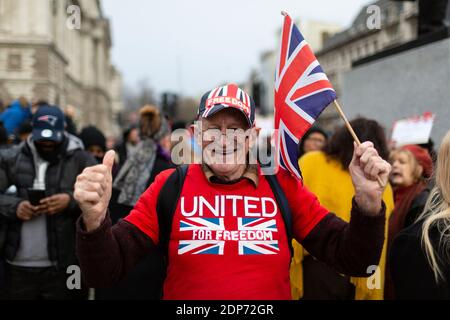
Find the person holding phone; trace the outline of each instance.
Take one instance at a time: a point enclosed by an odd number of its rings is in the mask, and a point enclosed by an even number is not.
[[[2,157],[0,161],[0,213],[7,222],[8,226],[4,248],[7,273],[7,294],[10,299],[69,299],[73,297],[66,286],[67,275],[66,270],[68,266],[77,264],[75,253],[75,222],[81,211],[73,197],[73,187],[77,177],[86,167],[96,164],[96,160],[83,149],[83,145],[79,139],[65,132],[64,114],[58,107],[45,105],[40,107],[34,116],[32,134],[16,151]],[[7,195],[6,191],[12,184],[17,187],[17,195]]]

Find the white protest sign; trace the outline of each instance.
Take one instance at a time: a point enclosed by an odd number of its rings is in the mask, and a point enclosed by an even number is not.
[[[393,126],[391,142],[393,146],[397,148],[405,145],[412,144],[420,144],[427,143],[429,140],[434,121],[435,115],[429,112],[427,112],[420,116],[413,117],[396,121]]]

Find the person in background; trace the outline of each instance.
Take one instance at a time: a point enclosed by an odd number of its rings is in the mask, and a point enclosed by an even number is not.
[[[126,161],[128,156],[135,151],[140,140],[139,135],[138,126],[132,126],[124,131],[121,143],[114,148],[117,153],[119,164],[120,169]]]
[[[342,126],[331,137],[324,151],[315,151],[307,153],[300,159],[299,164],[302,171],[304,185],[317,196],[321,204],[346,222],[350,221],[350,214],[351,200],[355,194],[355,190],[352,184],[351,176],[348,168],[352,158],[352,151],[354,147],[353,139],[346,127]],[[291,266],[291,286],[294,299],[302,298],[306,300],[378,300],[383,299],[383,284],[379,288],[371,289],[367,288],[367,279],[343,276],[317,260],[302,248],[298,243],[293,241],[294,253]],[[385,134],[383,129],[376,121],[363,118],[358,118],[350,122],[360,141],[372,141],[381,158],[388,159],[388,152]],[[394,207],[392,187],[388,184],[383,194],[383,200],[386,206],[386,222]],[[379,272],[382,284],[384,281],[384,274],[386,255],[386,242],[385,240],[379,266]]]
[[[392,171],[390,175],[390,181],[394,189],[395,209],[389,221],[388,248],[389,249],[393,239],[403,229],[413,224],[422,212],[430,192],[430,187],[428,181],[432,174],[433,168],[433,163],[430,155],[428,151],[416,145],[407,145],[391,151],[390,162],[392,166]],[[390,276],[389,269],[386,270],[385,298],[389,300],[395,299],[395,295]]]
[[[4,300],[7,298],[6,293],[6,276],[4,256],[3,250],[6,239],[7,222],[5,218],[0,214],[0,300]],[[1,161],[2,153],[7,150],[10,149],[11,145],[8,138],[7,132],[0,121],[0,163]]]
[[[71,265],[77,265],[75,250],[75,222],[81,211],[73,196],[75,182],[78,174],[87,167],[96,164],[95,160],[83,150],[82,141],[64,131],[64,114],[58,107],[48,106],[41,106],[34,115],[32,136],[14,149],[18,151],[2,155],[0,159],[0,214],[7,223],[7,230],[4,248],[8,280],[7,289],[8,297],[13,300],[62,299],[83,298],[84,290],[68,290],[66,268]],[[33,200],[28,193],[30,188],[43,191],[44,194]],[[17,192],[13,195],[7,193],[8,188],[12,185],[16,186]]]
[[[166,123],[165,125],[169,128],[168,129],[164,135],[160,137],[157,144],[158,148],[158,154],[163,155],[166,160],[170,162],[172,145],[171,140],[172,127],[170,123],[169,119],[166,115],[165,117]]]
[[[24,121],[21,126],[18,128],[16,136],[16,142],[14,142],[18,144],[20,143],[27,140],[30,135],[31,135],[32,131],[32,125],[31,121]]]
[[[429,195],[422,214],[414,224],[400,232],[393,240],[390,251],[391,272],[395,295],[396,299],[443,299],[450,300],[450,178],[450,130],[443,139],[438,156],[435,176],[436,184]]]
[[[328,135],[324,130],[317,126],[313,126],[303,136],[299,145],[299,159],[305,154],[312,151],[319,151],[323,150],[326,145],[328,139]]]
[[[173,139],[171,142],[171,158],[172,162],[176,165],[190,164],[195,162],[195,157],[193,149],[192,140],[192,132],[189,124],[183,121],[175,122],[172,126],[172,135]]]
[[[117,202],[122,205],[127,206],[129,210],[125,211],[121,210],[122,213],[128,214],[138,199],[141,193],[145,191],[157,175],[162,171],[173,167],[170,161],[170,157],[161,146],[160,141],[170,134],[170,128],[166,118],[161,113],[158,107],[151,105],[144,105],[139,112],[140,116],[139,123],[139,142],[133,152],[127,156],[126,160],[119,170],[114,182],[113,188],[119,191]]]
[[[3,125],[2,121],[1,123],[0,121],[0,149],[8,148],[9,146],[9,141],[7,131]]]
[[[120,169],[115,179],[109,209],[113,223],[128,215],[142,192],[146,190],[160,172],[173,167],[170,160],[170,153],[161,145],[161,141],[170,142],[170,129],[166,118],[162,115],[157,107],[150,105],[146,105],[140,109],[139,131],[140,135],[140,140],[134,152],[128,155],[127,159]],[[151,254],[146,259],[142,260],[128,276],[114,287],[106,289],[96,289],[96,299],[105,300],[125,299],[130,300],[155,300],[160,298],[162,290],[162,284],[164,279],[163,258],[158,254]]]
[[[106,139],[106,146],[107,150],[111,150],[114,149],[114,148],[117,143],[117,139],[116,137],[112,135],[113,136],[108,136]]]
[[[32,115],[36,114],[36,113],[40,107],[45,106],[43,107],[50,105],[46,100],[40,99],[38,99],[33,101],[31,107],[31,111]]]
[[[434,148],[434,142],[430,137],[428,141],[429,142],[422,144],[417,145],[427,150],[429,153],[433,162],[433,166],[435,165],[437,158],[437,154],[435,149]]]
[[[106,152],[106,138],[100,130],[94,126],[84,127],[79,136],[82,141],[84,145],[86,151],[90,153],[96,159],[98,163],[102,163],[103,158]]]
[[[0,114],[0,122],[3,122],[4,126],[7,131],[8,136],[15,135],[16,131],[24,121],[31,119],[31,111],[30,106],[28,102],[25,97],[21,97],[17,100],[14,100],[8,108]]]

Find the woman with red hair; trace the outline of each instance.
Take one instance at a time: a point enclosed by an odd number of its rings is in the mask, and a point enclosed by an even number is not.
[[[394,200],[395,204],[394,211],[389,220],[388,243],[388,248],[390,249],[392,241],[399,232],[404,229],[413,224],[422,212],[424,208],[430,192],[428,181],[432,174],[433,168],[433,163],[430,155],[427,150],[416,145],[407,145],[393,151],[390,156],[390,162],[392,166],[392,170],[390,176],[390,182],[394,190]],[[395,295],[388,267],[386,268],[385,299],[394,299]]]

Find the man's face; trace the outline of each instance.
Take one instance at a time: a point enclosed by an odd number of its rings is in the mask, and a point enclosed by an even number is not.
[[[319,151],[323,149],[326,143],[326,138],[320,133],[317,132],[310,134],[306,140],[305,140],[303,149],[304,153],[315,151]]]
[[[87,150],[89,153],[97,159],[97,161],[101,162],[104,156],[105,152],[102,148],[101,146],[95,145],[91,145]]]
[[[201,126],[203,157],[204,161],[208,164],[215,174],[222,177],[229,177],[231,176],[247,165],[247,157],[250,147],[249,126],[243,114],[238,110],[231,108],[226,108],[207,118],[202,118]]]
[[[137,129],[135,128],[133,128],[130,132],[128,136],[128,142],[132,144],[132,145],[136,145],[139,141],[139,133]]]
[[[53,153],[58,147],[60,143],[48,140],[42,140],[38,141],[34,141],[36,146],[41,152],[49,154]]]

